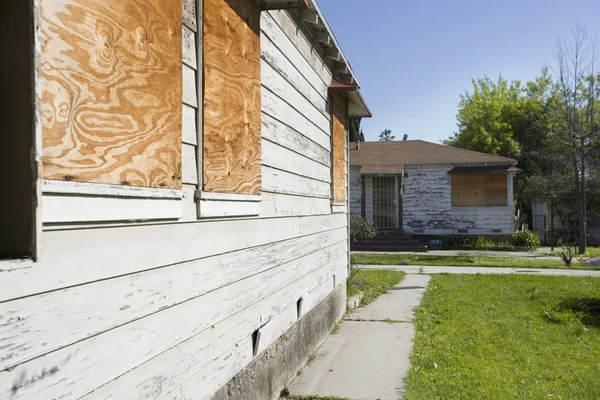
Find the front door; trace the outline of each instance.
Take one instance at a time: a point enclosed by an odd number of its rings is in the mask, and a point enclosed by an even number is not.
[[[398,215],[396,181],[396,177],[392,176],[388,177],[372,177],[372,204],[373,222],[377,228],[384,229],[398,229]]]

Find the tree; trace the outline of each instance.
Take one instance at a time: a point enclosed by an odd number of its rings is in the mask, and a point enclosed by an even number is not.
[[[352,117],[354,118],[350,118],[349,129],[349,141],[352,142],[363,142],[365,141],[363,132],[360,128],[361,121],[361,117]]]
[[[388,129],[384,129],[379,136],[379,141],[392,141],[396,138],[394,137],[396,136],[392,135],[392,131]]]
[[[514,81],[510,83],[500,75],[496,83],[487,77],[472,81],[473,87],[473,93],[466,92],[461,98],[459,105],[459,111],[457,115],[458,132],[451,138],[443,143],[448,145],[491,154],[515,158],[519,157],[521,148],[515,137],[513,125],[518,114],[517,109],[522,91],[520,81]]]
[[[579,252],[583,254],[586,250],[587,228],[587,184],[591,176],[589,169],[590,165],[589,157],[596,153],[597,144],[600,140],[600,112],[598,104],[600,104],[600,86],[598,82],[600,76],[597,69],[598,57],[597,41],[589,38],[585,30],[579,26],[572,32],[572,42],[557,40],[555,48],[555,55],[557,67],[557,92],[560,100],[557,110],[563,117],[557,133],[558,143],[563,145],[569,155],[574,184],[574,189],[579,227]]]

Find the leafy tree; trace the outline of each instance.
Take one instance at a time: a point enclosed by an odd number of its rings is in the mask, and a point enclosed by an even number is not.
[[[396,138],[394,137],[396,136],[392,135],[392,131],[388,129],[384,129],[379,136],[379,141],[392,141]]]
[[[579,252],[583,254],[586,250],[587,222],[587,207],[588,181],[593,174],[589,169],[593,164],[589,162],[598,156],[596,152],[597,144],[600,140],[600,87],[600,75],[597,67],[598,57],[596,41],[588,38],[587,33],[583,28],[577,27],[573,32],[572,42],[557,41],[556,46],[557,80],[557,92],[560,99],[556,112],[562,117],[557,133],[558,143],[563,145],[572,165],[570,169],[573,177],[574,189],[579,227]]]
[[[364,142],[365,140],[364,135],[361,129],[360,130],[361,118],[359,117],[355,117],[350,119],[349,128],[349,138],[350,142]]]
[[[600,199],[600,92],[597,50],[595,41],[589,39],[585,31],[577,27],[570,42],[558,41],[556,45],[556,72],[551,76],[547,68],[543,69],[541,75],[524,85],[518,80],[509,82],[501,76],[496,83],[488,78],[473,80],[473,91],[461,96],[457,117],[459,130],[445,144],[518,159],[520,168],[525,172],[518,177],[516,194],[521,200],[575,198],[575,209],[572,200],[562,209],[569,210],[564,219],[574,228],[566,228],[566,240],[579,240],[579,252],[586,252],[587,207],[594,199]]]
[[[518,114],[519,101],[522,92],[521,83],[517,81],[509,82],[500,76],[496,83],[487,77],[472,81],[473,87],[473,93],[468,92],[461,96],[457,117],[458,123],[458,130],[453,137],[444,142],[448,145],[491,154],[514,158],[520,156],[521,148],[515,137],[514,129],[515,119]]]

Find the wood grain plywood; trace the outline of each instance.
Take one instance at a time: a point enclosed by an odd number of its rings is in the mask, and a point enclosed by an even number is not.
[[[452,206],[457,207],[477,207],[485,205],[484,198],[484,174],[467,174],[463,175],[451,175]]]
[[[41,70],[43,90],[42,100],[43,178],[53,180],[66,180],[163,188],[181,188],[182,58],[182,0],[41,0],[41,39],[42,43]]]
[[[507,178],[506,174],[486,174],[484,179],[485,191],[485,206],[507,206],[508,201],[507,196]]]
[[[260,62],[260,8],[254,0],[204,0],[204,98],[203,161],[203,185],[205,191],[247,194],[261,194],[261,85]]]
[[[332,137],[333,163],[333,188],[334,202],[344,202],[346,199],[345,176],[345,128],[347,120],[347,108],[338,98],[334,97],[333,106],[333,128]]]

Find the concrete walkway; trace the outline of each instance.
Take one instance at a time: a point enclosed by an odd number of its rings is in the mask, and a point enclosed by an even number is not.
[[[429,275],[409,274],[387,294],[380,296],[376,301],[365,307],[356,310],[346,317],[338,333],[330,336],[317,353],[315,359],[307,365],[293,383],[291,389],[292,394],[347,397],[356,400],[397,400],[404,392],[404,380],[409,368],[409,358],[412,350],[415,331],[413,323],[414,317],[414,309],[420,302],[430,279]]]
[[[525,258],[543,260],[560,260],[560,257],[556,256],[551,256],[546,252],[517,252],[505,251],[483,250],[430,250],[426,253],[408,252],[397,253],[399,252],[386,253],[384,252],[378,252],[375,254],[392,254],[396,255],[400,254],[413,255],[447,256],[462,256],[460,255],[473,256],[500,257],[507,258]],[[352,251],[351,254],[370,253],[374,253],[367,251]]]
[[[437,274],[441,273],[458,274],[528,274],[543,275],[566,276],[585,276],[600,277],[600,270],[586,270],[564,269],[545,269],[523,268],[482,267],[465,267],[443,266],[416,266],[394,265],[357,265],[358,267],[368,269],[386,269],[399,270],[411,274]]]

